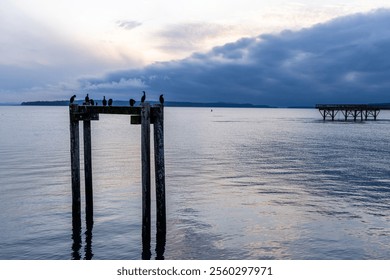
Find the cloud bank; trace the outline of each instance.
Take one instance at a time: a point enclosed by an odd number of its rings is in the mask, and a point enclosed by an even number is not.
[[[104,77],[80,79],[81,90],[117,98],[127,99],[138,94],[144,89],[148,91],[150,98],[156,99],[160,93],[164,93],[168,101],[190,101],[213,102],[218,101],[276,105],[281,106],[310,105],[326,102],[355,103],[378,102],[390,102],[390,58],[388,54],[390,47],[390,10],[384,9],[362,14],[356,14],[339,18],[298,31],[284,31],[278,34],[269,34],[248,38],[243,38],[235,42],[216,47],[205,53],[195,53],[187,59],[153,64],[140,69],[107,73]]]

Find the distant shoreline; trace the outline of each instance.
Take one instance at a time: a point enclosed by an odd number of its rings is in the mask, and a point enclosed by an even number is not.
[[[177,102],[167,101],[163,104],[167,107],[179,107],[218,108],[274,108],[297,109],[315,109],[315,105],[311,106],[306,105],[296,106],[281,106],[261,105],[257,105],[249,103],[239,103],[217,102],[211,102],[207,103],[197,102]],[[0,106],[69,106],[69,100],[58,100],[56,101],[28,101],[20,103],[14,103],[10,102],[6,103],[0,103]],[[129,106],[128,101],[118,100],[113,103],[114,106]],[[390,108],[390,103],[384,102],[382,103],[367,103],[370,105],[374,105],[389,106]],[[81,105],[83,104],[83,100],[77,100],[73,103]],[[150,104],[154,104],[159,103],[156,101],[151,101]],[[97,99],[98,104],[101,105],[102,101]],[[139,105],[138,101],[135,105]]]
[[[272,106],[266,105],[256,105],[248,103],[236,103],[216,102],[211,103],[191,102],[173,102],[167,101],[163,104],[167,107],[196,107],[219,108],[277,108]],[[69,101],[61,100],[59,101],[35,101],[23,102],[19,105],[24,106],[69,106]],[[113,106],[127,106],[129,105],[128,101],[117,100],[119,101],[114,101]],[[73,103],[77,104],[82,105],[83,101],[81,100],[77,100]],[[103,102],[100,100],[94,101],[99,103],[97,104],[101,104]],[[158,102],[150,102],[152,105]],[[136,106],[138,102],[137,101]]]

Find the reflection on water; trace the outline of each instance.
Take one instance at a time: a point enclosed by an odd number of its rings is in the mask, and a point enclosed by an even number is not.
[[[72,242],[73,240],[72,247],[72,260],[80,260],[81,258],[81,256],[80,251],[82,247],[81,230],[81,224],[79,223],[73,223],[72,230]]]
[[[77,213],[73,213],[72,220],[72,255],[71,260],[78,260],[82,259],[82,255],[80,251],[82,250],[82,226],[80,217]],[[93,256],[94,255],[92,251],[93,247],[92,245],[93,229],[93,217],[90,212],[89,214],[86,214],[86,229],[85,233],[84,260],[92,260]],[[166,241],[166,230],[158,227],[156,235],[156,246],[155,250],[156,254],[155,260],[165,260],[164,256]],[[150,260],[152,255],[151,250],[151,240],[150,235],[144,234],[142,237],[142,253],[141,258],[144,260]],[[145,230],[150,232],[150,228]],[[147,226],[143,224],[142,227]],[[110,242],[109,240],[106,242]]]
[[[93,258],[92,245],[92,236],[93,223],[90,223],[89,226],[87,222],[87,228],[85,234],[85,241],[86,245],[85,246],[85,258],[83,259],[90,260]]]
[[[156,254],[156,260],[163,260],[165,259],[164,256],[166,241],[166,231],[157,231],[156,236],[156,246],[155,250]]]
[[[81,248],[82,250],[82,229],[81,220],[79,216],[73,213],[72,224],[72,260],[78,260],[82,259]],[[92,235],[93,225],[93,216],[86,216],[86,230],[84,234],[85,236],[84,258],[82,258],[86,260],[90,260],[93,258],[92,245],[92,239],[93,233]]]
[[[139,127],[130,125],[128,117],[101,115],[100,120],[92,123],[92,141],[94,204],[93,223],[88,223],[82,206],[81,221],[72,221],[69,140],[69,117],[66,107],[0,107],[0,259],[230,259],[390,259],[390,173],[388,140],[390,136],[390,112],[381,112],[380,120],[363,122],[323,122],[317,110],[267,109],[227,109],[165,108],[165,146],[167,214],[166,236],[157,234],[155,217],[152,213],[151,226],[152,238],[145,241],[142,237],[142,229]],[[156,198],[152,191],[152,212]]]

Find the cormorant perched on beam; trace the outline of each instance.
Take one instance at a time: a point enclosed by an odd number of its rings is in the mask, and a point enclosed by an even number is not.
[[[87,94],[85,98],[85,104],[88,105],[89,105],[90,99],[89,100],[89,95]]]
[[[74,104],[73,103],[76,97],[76,95],[73,95],[70,99],[70,104]]]
[[[94,100],[92,99],[90,99],[90,105],[94,106],[95,104]]]
[[[145,103],[144,102],[146,98],[146,94],[145,91],[143,91],[143,95],[141,99],[141,103]]]
[[[110,98],[108,101],[108,106],[112,106],[113,102],[113,99]]]
[[[159,98],[160,104],[163,104],[164,102],[164,98],[162,93]]]
[[[107,104],[107,100],[105,99],[105,95],[102,101],[103,106],[106,106]]]
[[[136,102],[134,99],[130,99],[129,102],[131,107],[133,107]]]

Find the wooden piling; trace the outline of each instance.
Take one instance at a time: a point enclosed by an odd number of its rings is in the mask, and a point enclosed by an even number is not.
[[[155,108],[158,109],[154,111],[154,149],[155,171],[156,198],[156,223],[157,235],[165,235],[166,231],[166,211],[165,188],[165,173],[164,150],[164,124],[163,109],[163,105],[156,105]]]
[[[86,219],[87,225],[91,226],[93,223],[93,196],[92,173],[92,167],[91,144],[91,121],[88,119],[83,121],[84,146],[84,161],[85,183],[85,187],[86,215]]]
[[[143,259],[147,259],[150,258],[150,251],[151,229],[151,192],[150,161],[150,104],[146,103],[142,105],[141,114],[141,150],[142,172],[142,231],[143,253]]]
[[[72,193],[72,217],[73,227],[76,228],[81,224],[81,214],[80,207],[81,209],[80,194],[80,158],[79,135],[79,121],[75,116],[73,110],[77,109],[77,105],[70,105],[69,109],[70,111],[70,139],[71,161],[71,171]]]

